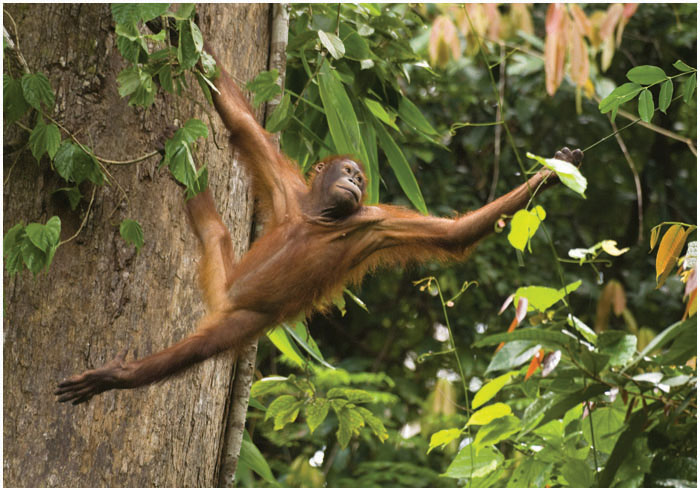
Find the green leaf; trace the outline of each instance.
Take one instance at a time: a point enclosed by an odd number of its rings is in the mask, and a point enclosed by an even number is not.
[[[136,247],[137,252],[139,252],[144,243],[143,230],[138,222],[130,219],[124,219],[120,225],[120,234],[123,239]]]
[[[338,37],[336,35],[319,30],[318,32],[318,36],[322,44],[326,48],[333,58],[338,59],[342,58],[345,54],[345,47],[343,41]]]
[[[628,454],[635,438],[642,434],[644,425],[648,423],[648,414],[654,414],[662,407],[662,402],[657,402],[650,405],[644,410],[634,412],[626,426],[621,426],[624,430],[617,440],[613,449],[609,456],[604,468],[598,475],[597,487],[606,488],[610,486],[615,476],[618,469]]]
[[[546,159],[528,152],[526,157],[536,160],[545,167],[555,172],[563,184],[571,189],[585,198],[585,192],[587,185],[587,180],[580,172],[578,168],[572,164],[568,162],[554,158]]]
[[[692,98],[694,92],[697,84],[696,80],[697,78],[697,73],[693,73],[683,84],[683,98],[684,102],[689,103]]]
[[[200,119],[192,118],[187,121],[182,128],[177,131],[176,135],[188,144],[194,143],[198,138],[202,138],[206,139],[208,136],[208,130],[206,125]]]
[[[29,73],[22,76],[21,82],[24,98],[31,106],[40,111],[42,102],[48,111],[52,111],[54,105],[55,97],[48,79],[43,73]]]
[[[374,125],[380,145],[386,155],[390,165],[396,176],[403,191],[415,207],[422,213],[427,215],[428,211],[419,186],[411,168],[403,153],[398,146],[393,138],[392,139],[383,125]]]
[[[627,364],[634,356],[636,352],[637,342],[636,336],[619,331],[606,331],[597,336],[597,348],[600,353],[610,355],[609,364],[613,366],[619,366]]]
[[[140,19],[139,4],[133,3],[112,3],[111,8],[112,16],[116,23],[119,24],[135,23]]]
[[[399,102],[398,114],[401,119],[420,132],[433,137],[439,136],[439,133],[434,129],[423,115],[416,105],[411,102],[408,98],[402,96]]]
[[[370,111],[374,116],[397,131],[400,131],[398,127],[395,123],[396,116],[390,116],[386,111],[382,104],[379,102],[368,98],[364,98],[363,101],[365,105]]]
[[[597,451],[607,454],[611,453],[623,427],[624,429],[625,411],[625,405],[614,404],[608,407],[598,407],[587,416],[592,419],[593,430],[591,427],[590,421],[586,421],[582,426],[584,438],[591,444],[595,443]]]
[[[304,322],[296,322],[293,324],[283,323],[284,329],[291,338],[317,361],[327,368],[334,369],[332,365],[326,362],[316,342],[310,334],[308,329]]]
[[[626,83],[617,88],[599,103],[599,109],[602,114],[604,114],[618,107],[625,102],[633,99],[642,91],[642,87],[636,83]]]
[[[101,186],[104,182],[104,175],[98,163],[94,157],[86,152],[80,147],[66,140],[58,150],[54,158],[54,166],[56,170],[65,180],[79,184],[87,179],[96,184]]]
[[[137,15],[140,20],[145,22],[149,21],[166,13],[169,7],[169,3],[145,3],[143,4],[137,4]],[[114,4],[112,8],[114,12]]]
[[[595,332],[588,326],[576,317],[569,314],[567,318],[568,324],[573,327],[590,343],[595,344],[597,340],[597,336]]]
[[[60,188],[52,192],[52,194],[61,192],[65,194],[69,202],[72,211],[74,211],[82,198],[82,195],[77,185],[76,186],[70,187]]]
[[[6,232],[3,241],[3,255],[5,268],[8,274],[13,275],[21,271],[23,266],[21,245],[25,239],[25,228],[21,223],[15,225]]]
[[[515,293],[514,302],[516,305],[520,297],[524,297],[528,299],[528,306],[540,311],[543,312],[553,305],[566,297],[564,291],[542,286],[529,286],[518,288]]]
[[[359,429],[365,424],[364,419],[358,411],[351,407],[344,405],[341,408],[336,402],[333,407],[338,419],[339,424],[339,428],[336,434],[340,448],[346,448],[353,435],[359,434]]]
[[[195,13],[195,4],[189,3],[180,4],[174,14],[174,18],[177,20],[187,20],[191,18]]]
[[[201,31],[197,25],[194,21],[194,19],[190,19],[189,23],[191,32],[192,39],[194,46],[194,48],[198,55],[202,52],[203,46],[203,37]]]
[[[520,420],[516,417],[512,415],[508,415],[494,419],[480,428],[474,440],[474,445],[478,448],[490,445],[494,445],[516,433],[520,430]]]
[[[532,210],[528,210],[522,209],[515,213],[510,225],[510,231],[507,237],[510,244],[515,248],[523,252],[526,245],[529,246],[529,242],[536,232],[540,224],[546,218],[546,212],[539,204]]]
[[[257,107],[262,103],[270,100],[282,93],[282,90],[278,84],[279,76],[279,72],[276,68],[272,70],[260,72],[254,79],[246,84],[246,88],[255,94],[253,102],[253,105]]]
[[[639,97],[638,106],[638,112],[642,120],[646,122],[650,122],[653,116],[654,110],[654,104],[653,97],[651,93],[648,89],[644,89]]]
[[[640,353],[637,357],[628,364],[626,368],[635,364],[641,360],[650,353],[661,348],[681,334],[684,330],[692,328],[696,325],[697,320],[694,318],[689,318],[684,321],[680,321],[670,326],[656,336]]]
[[[468,479],[486,476],[497,470],[504,460],[503,455],[495,449],[491,447],[484,447],[477,449],[471,444],[462,448],[447,469],[443,475],[449,477],[460,479]]]
[[[585,461],[576,459],[567,459],[561,467],[561,473],[566,480],[570,487],[581,488],[588,488],[594,486],[595,482],[593,469]]]
[[[353,60],[361,62],[370,58],[372,55],[366,40],[355,31],[351,31],[349,34],[343,37],[343,43],[345,47],[345,56]]]
[[[133,63],[137,63],[144,58],[146,54],[143,49],[140,42],[128,39],[127,37],[117,36],[117,47],[123,58]]]
[[[369,162],[368,155],[362,139],[356,114],[352,104],[343,85],[331,70],[328,61],[324,59],[317,79],[319,91],[326,116],[330,134],[336,153],[352,155],[358,158],[364,163]]]
[[[501,403],[495,403],[476,411],[472,414],[467,423],[467,425],[485,425],[495,419],[511,414],[512,412],[511,408],[507,404]]]
[[[54,216],[48,220],[46,224],[31,223],[26,227],[25,232],[28,239],[39,249],[44,253],[48,253],[51,248],[58,245],[59,241],[61,226],[60,217]]]
[[[39,162],[44,153],[48,152],[50,159],[54,157],[61,144],[60,130],[54,123],[46,125],[41,117],[39,119],[29,138],[29,145],[35,159]]]
[[[3,112],[5,124],[9,125],[20,119],[26,112],[30,106],[24,98],[21,82],[12,78],[7,74],[3,74]]]
[[[287,424],[295,421],[301,408],[305,402],[297,400],[296,396],[288,395],[282,395],[275,399],[269,406],[265,418],[266,420],[272,418],[274,419],[274,430],[280,430]]]
[[[632,82],[644,85],[651,85],[662,81],[668,77],[661,68],[649,65],[641,65],[633,68],[628,71],[626,77]]]
[[[344,398],[350,402],[357,404],[373,402],[373,396],[368,392],[364,390],[341,387],[336,387],[329,390],[327,393],[327,398]]]
[[[461,436],[462,432],[461,428],[453,428],[449,429],[441,430],[431,435],[429,447],[427,453],[430,453],[434,449],[441,446],[443,447]]]
[[[135,66],[124,70],[118,75],[117,80],[119,84],[118,90],[121,97],[130,96],[128,105],[139,105],[145,107],[150,106],[154,100],[156,91],[156,87],[150,74]]]
[[[671,80],[667,80],[661,85],[659,97],[659,108],[664,114],[670,105],[672,99],[674,87],[673,88],[673,83]]]
[[[673,65],[676,69],[683,72],[688,72],[696,70],[682,61],[681,60],[677,60]]]
[[[24,240],[20,246],[22,258],[25,265],[32,273],[37,274],[50,264],[47,260],[48,255],[36,246],[29,240]]]
[[[165,90],[169,93],[174,93],[173,79],[172,72],[172,68],[170,64],[165,64],[157,73],[158,79],[161,86]]]
[[[284,130],[292,119],[294,115],[291,105],[291,99],[289,94],[285,94],[282,99],[281,103],[277,106],[266,122],[266,130],[271,133],[275,133]]]
[[[246,430],[243,439],[241,443],[241,447],[239,456],[240,462],[246,465],[255,472],[267,482],[279,487],[279,483],[275,478],[265,458],[251,440]]]
[[[305,413],[307,424],[312,434],[318,426],[326,419],[328,412],[330,408],[330,404],[328,400],[324,398],[315,398],[305,405]]]
[[[117,77],[117,81],[119,85],[118,90],[121,97],[125,97],[135,92],[141,84],[141,76],[139,68],[134,66],[121,71]]]
[[[367,150],[367,162],[365,162],[367,178],[367,193],[366,204],[376,204],[379,200],[379,187],[380,181],[379,168],[377,139],[375,127],[375,122],[370,114],[368,114],[366,109],[361,108],[363,112],[360,116],[364,123],[360,126],[361,134],[365,149]]]
[[[189,19],[184,21],[178,21],[179,31],[179,40],[177,52],[177,58],[183,69],[188,69],[194,67],[199,59],[201,51],[201,33],[194,23]]]
[[[571,336],[567,335],[560,331],[552,331],[546,330],[536,327],[524,328],[518,329],[509,333],[501,333],[488,336],[474,343],[474,346],[480,347],[499,344],[502,342],[509,342],[519,340],[535,341],[535,342],[558,346],[565,346],[576,341]]]
[[[541,346],[530,340],[514,340],[506,343],[494,356],[486,369],[486,373],[516,368],[530,361],[533,356],[538,352]],[[502,341],[495,341],[492,344],[498,344]],[[513,333],[518,333],[522,330],[517,330]],[[490,340],[484,345],[491,344]],[[485,339],[478,342],[487,341]]]
[[[380,419],[372,414],[368,409],[361,407],[357,407],[356,409],[364,419],[365,423],[367,424],[378,439],[383,443],[389,437],[388,433],[384,425]]]
[[[281,352],[294,364],[299,367],[303,367],[305,363],[304,359],[296,346],[292,344],[287,334],[282,326],[278,326],[266,334],[268,338],[277,348]]]
[[[578,404],[593,399],[606,391],[610,388],[605,385],[596,383],[589,386],[582,390],[572,394],[566,394],[556,397],[547,407],[542,418],[539,422],[539,425],[544,425],[552,420],[561,418],[572,408]]]
[[[515,371],[511,371],[492,380],[481,387],[472,400],[472,408],[475,409],[492,399],[504,386],[508,384],[511,380],[519,372]]]

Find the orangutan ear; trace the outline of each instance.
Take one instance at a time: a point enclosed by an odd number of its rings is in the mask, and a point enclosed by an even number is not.
[[[322,161],[317,163],[313,166],[313,168],[315,173],[317,174],[322,172],[326,165],[326,162]]]

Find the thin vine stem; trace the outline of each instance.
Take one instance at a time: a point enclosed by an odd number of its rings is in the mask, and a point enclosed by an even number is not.
[[[505,114],[497,85],[485,54],[483,48],[479,34],[475,30],[469,13],[464,4],[462,7],[465,13],[470,26],[470,28],[477,42],[479,52],[482,59],[487,68],[490,79],[496,98],[500,114]],[[513,151],[519,166],[524,176],[525,174],[525,168],[521,157],[518,151],[509,128],[507,124],[503,124],[510,147]]]
[[[94,184],[91,198],[86,212],[82,222],[80,226],[73,236],[63,241],[59,242],[58,246],[61,246],[75,239],[80,233],[84,227],[86,223],[88,217],[93,203],[96,192],[97,186]]]
[[[465,401],[465,409],[467,420],[471,417],[471,413],[468,388],[466,378],[454,338],[447,310],[447,304],[444,299],[439,282],[434,277],[430,279],[435,282],[440,300],[446,325],[448,331],[451,348],[451,350],[454,353],[456,364],[458,368],[463,388]],[[474,460],[474,455],[473,438],[471,432],[471,427],[467,425],[467,433],[469,440],[470,452],[470,456],[472,463]],[[472,478],[472,466],[470,466],[469,485],[471,488]]]

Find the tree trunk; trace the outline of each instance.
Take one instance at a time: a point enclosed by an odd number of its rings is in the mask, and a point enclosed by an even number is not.
[[[186,486],[216,486],[234,361],[230,353],[223,353],[162,383],[136,390],[107,392],[78,407],[57,404],[53,395],[56,383],[67,376],[101,365],[129,346],[130,356],[141,357],[169,346],[193,331],[205,311],[194,279],[198,252],[184,212],[183,192],[155,157],[134,164],[108,166],[110,185],[94,188],[87,182],[80,186],[84,198],[75,212],[53,191],[66,185],[44,159],[38,167],[28,149],[21,150],[29,135],[15,126],[4,131],[4,230],[19,222],[43,222],[57,214],[62,222],[61,240],[71,237],[88,217],[77,238],[59,247],[47,273],[9,277],[4,273],[4,485],[13,487]],[[224,222],[230,227],[238,256],[248,248],[253,205],[247,179],[233,157],[224,126],[191,80],[191,98],[160,96],[148,111],[131,107],[118,95],[116,77],[125,64],[118,51],[109,6],[65,4],[6,5],[5,28],[16,39],[30,69],[47,74],[56,94],[55,118],[100,156],[113,160],[129,160],[151,152],[167,137],[166,128],[198,117],[210,127],[210,138],[199,147],[198,160],[209,165],[209,181]],[[267,66],[269,46],[269,5],[198,5],[199,26],[221,61],[239,82],[248,81]],[[119,223],[126,218],[137,220],[143,226],[145,243],[139,254],[119,236]]]

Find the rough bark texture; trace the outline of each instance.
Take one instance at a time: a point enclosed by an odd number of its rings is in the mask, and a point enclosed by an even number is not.
[[[137,390],[107,392],[78,407],[57,404],[52,392],[58,380],[108,361],[122,348],[131,347],[130,356],[141,356],[162,349],[192,332],[204,311],[195,280],[196,242],[185,219],[183,193],[155,158],[128,166],[109,166],[113,185],[98,188],[85,227],[76,239],[59,248],[48,272],[33,278],[29,272],[14,278],[4,277],[4,486],[64,486],[68,487],[131,486],[216,486],[232,371],[232,356],[226,352],[165,382]],[[145,111],[128,106],[118,95],[116,77],[125,64],[117,49],[109,6],[57,4],[3,6],[17,23],[20,48],[30,68],[47,74],[57,95],[56,117],[99,155],[112,160],[129,160],[154,150],[168,127],[198,116],[216,134],[203,145],[197,157],[208,162],[210,183],[224,220],[231,230],[238,255],[248,247],[252,204],[247,180],[233,158],[225,130],[211,107],[210,118],[190,100],[159,96],[153,107]],[[199,25],[221,60],[237,80],[245,82],[267,67],[269,36],[269,5],[199,5]],[[55,214],[62,220],[61,240],[71,236],[80,226],[92,192],[91,183],[82,184],[83,201],[75,212],[53,191],[65,185],[44,160],[39,167],[27,149],[20,156],[4,187],[4,230],[19,222],[44,222]],[[141,222],[146,242],[139,254],[121,239],[117,225],[127,217]],[[28,135],[14,128],[4,131],[4,177]],[[14,37],[16,29],[5,15],[5,27]],[[192,93],[203,102],[195,81],[191,81]],[[129,197],[127,201],[115,182],[119,183]]]

